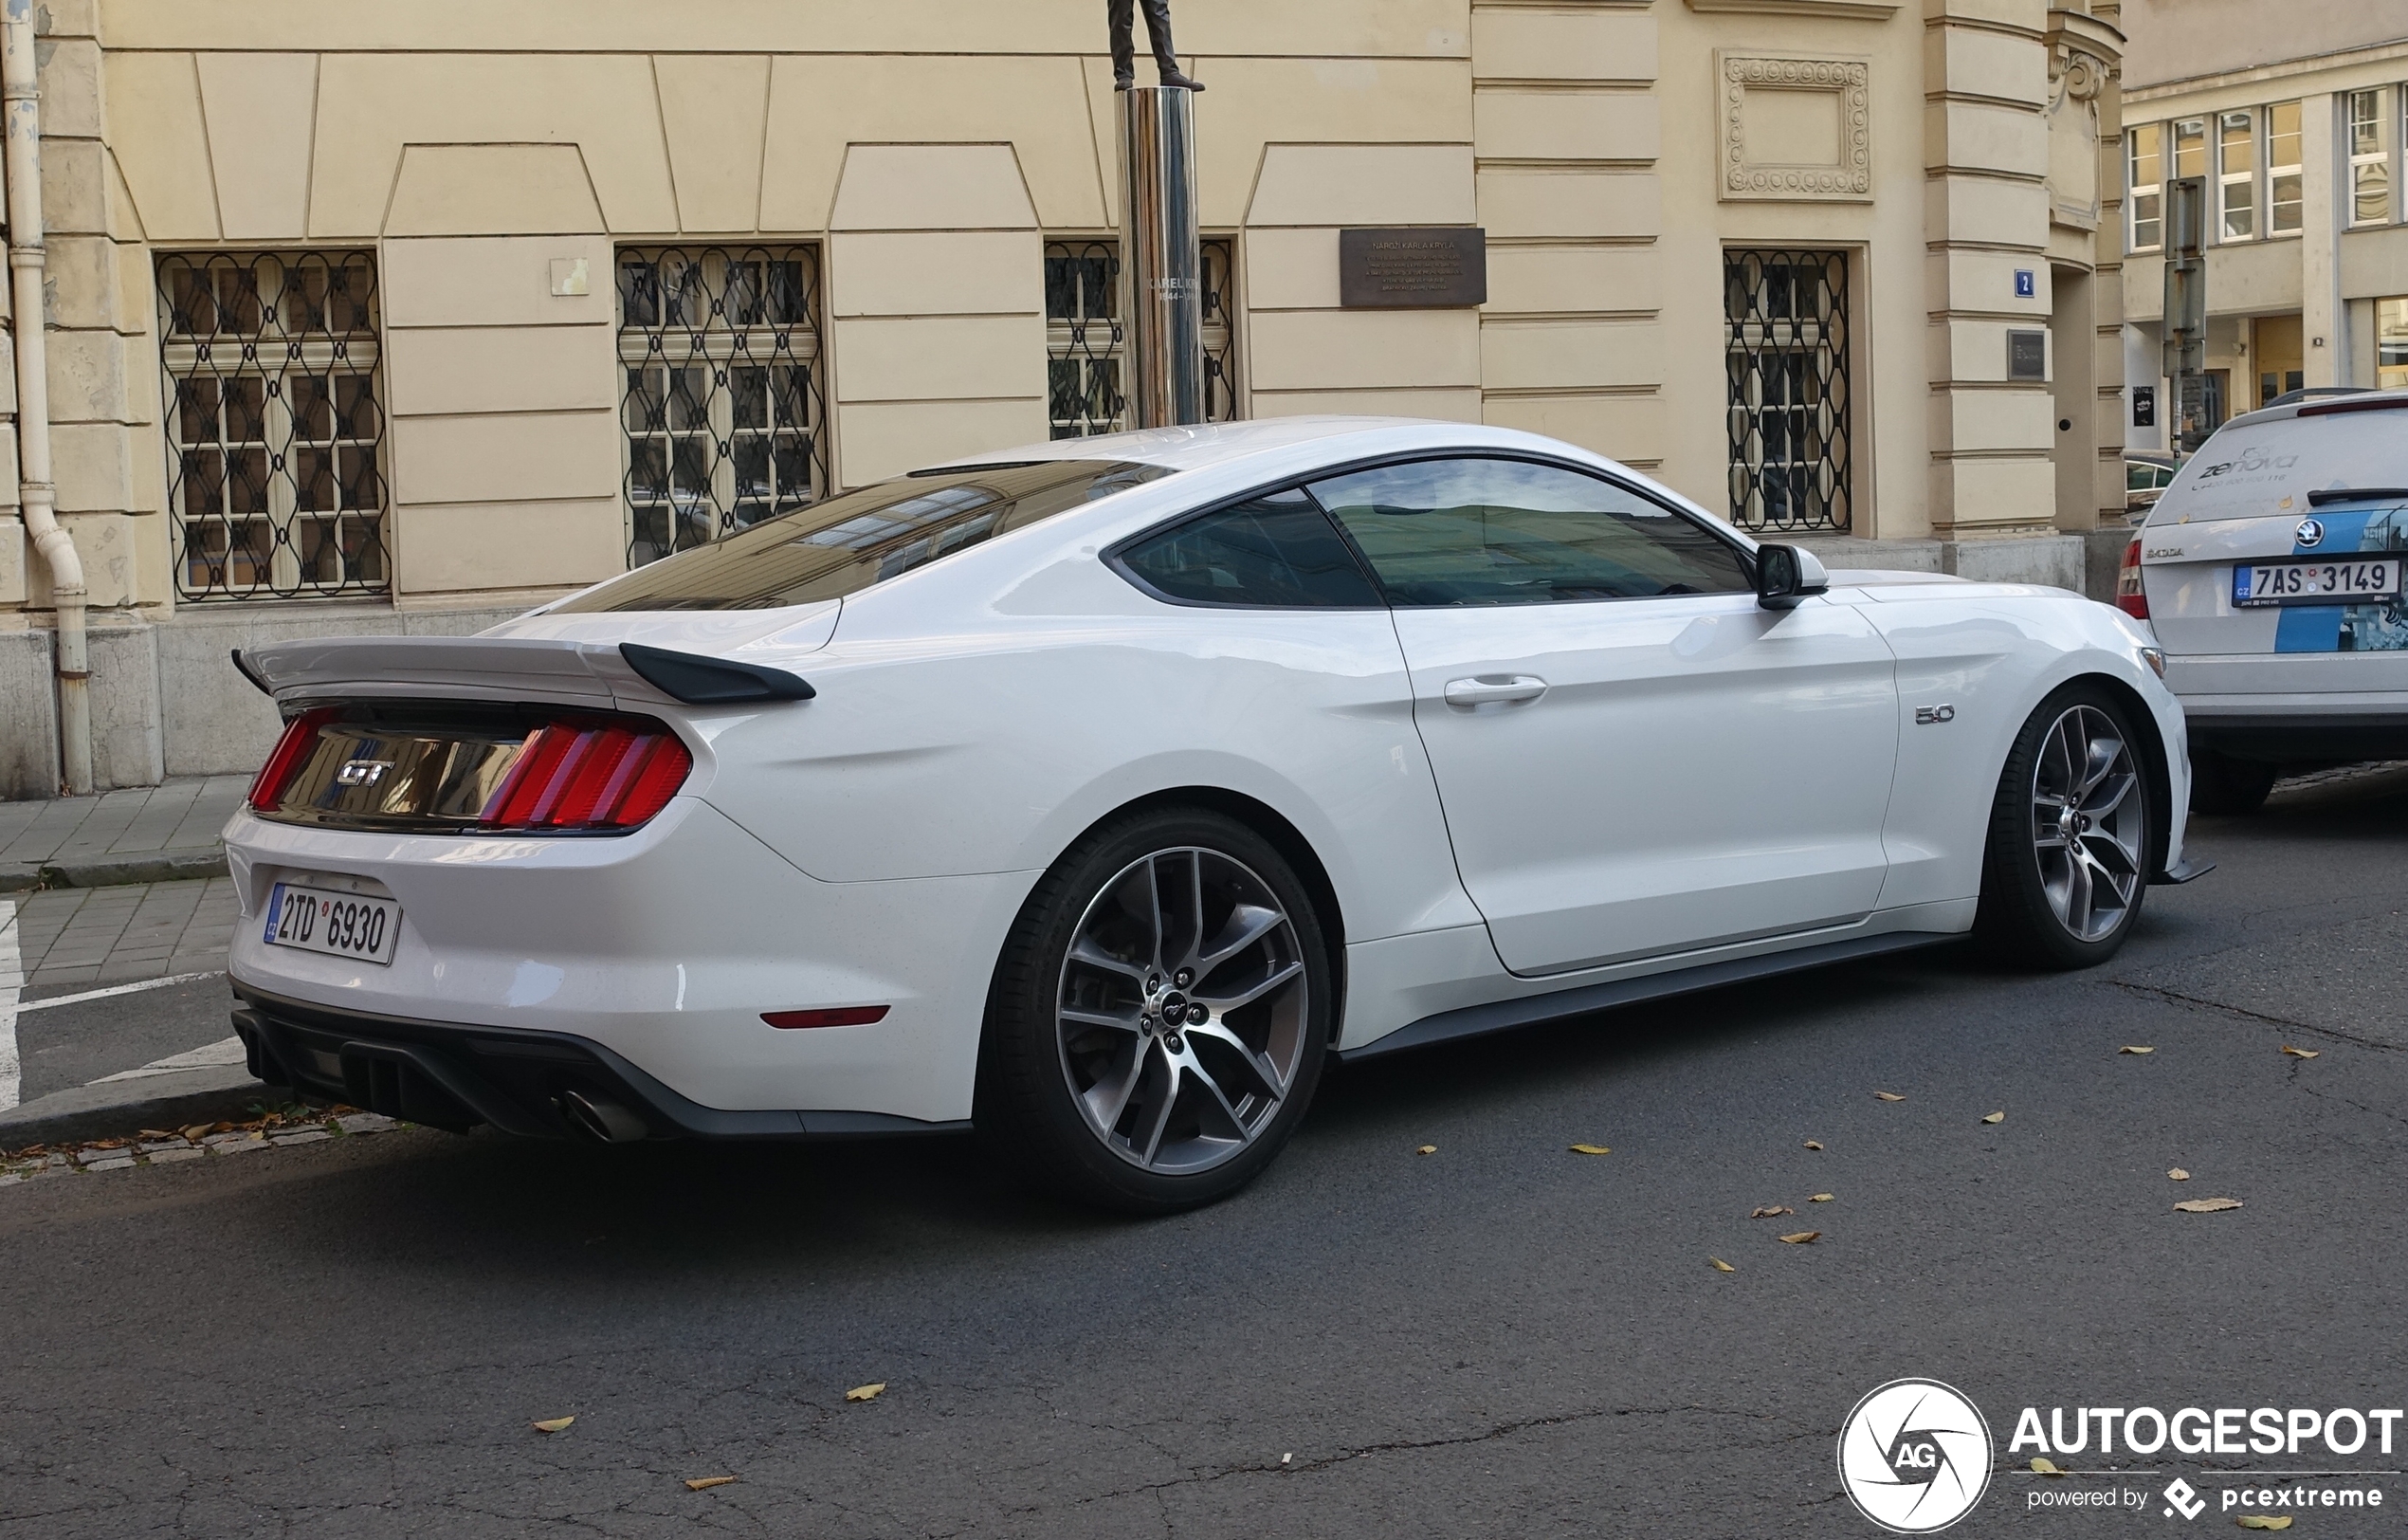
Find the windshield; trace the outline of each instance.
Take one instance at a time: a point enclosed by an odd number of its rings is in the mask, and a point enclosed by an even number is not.
[[[2150,522],[2206,522],[2253,517],[2305,516],[2310,511],[2309,494],[2315,491],[2408,486],[2408,409],[2406,401],[2399,409],[2348,411],[2222,428],[2187,462],[2157,504]]]
[[[759,523],[706,545],[672,556],[556,605],[550,614],[768,609],[799,605],[844,596],[1006,532],[1171,474],[1165,468],[1123,462],[1056,461],[923,474],[867,486]]]

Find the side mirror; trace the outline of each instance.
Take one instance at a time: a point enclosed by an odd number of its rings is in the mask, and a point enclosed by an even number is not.
[[[1827,592],[1828,575],[1819,560],[1810,552],[1796,546],[1781,544],[1762,544],[1757,548],[1757,589],[1760,607],[1772,610],[1784,610],[1796,607],[1806,597]]]

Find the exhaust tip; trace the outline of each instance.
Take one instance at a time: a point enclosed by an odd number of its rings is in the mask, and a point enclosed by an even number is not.
[[[574,1128],[594,1140],[605,1143],[639,1142],[648,1136],[648,1128],[635,1113],[615,1102],[589,1096],[579,1091],[570,1090],[562,1093],[559,1103],[563,1114]]]

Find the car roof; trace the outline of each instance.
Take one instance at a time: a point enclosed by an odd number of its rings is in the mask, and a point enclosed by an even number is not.
[[[922,468],[926,471],[1056,460],[1118,460],[1158,466],[1176,470],[1194,469],[1262,452],[1331,440],[1445,429],[1463,445],[1503,448],[1560,448],[1523,432],[1452,421],[1365,415],[1300,415],[1234,422],[1154,429],[1057,440],[966,455]]]
[[[2320,394],[2268,407],[2230,418],[2221,428],[2249,427],[2298,417],[2304,412],[2310,415],[2344,414],[2357,412],[2408,407],[2408,388],[2393,388],[2339,394]]]

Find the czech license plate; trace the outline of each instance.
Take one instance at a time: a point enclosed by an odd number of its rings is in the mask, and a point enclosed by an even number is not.
[[[2394,555],[2379,558],[2264,562],[2235,566],[2234,576],[2234,603],[2238,607],[2310,604],[2377,603],[2399,596],[2401,591],[2401,559]]]
[[[399,906],[391,900],[357,894],[329,891],[278,882],[267,906],[264,938],[265,943],[389,965],[394,959],[400,915]]]

